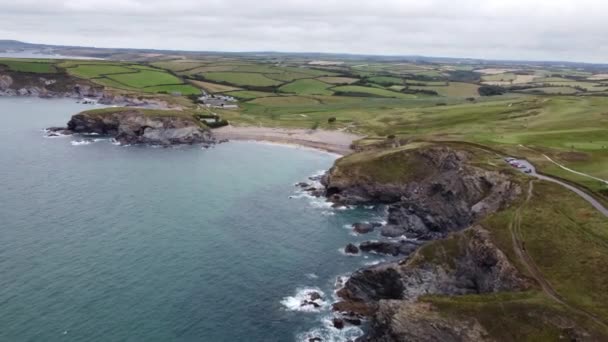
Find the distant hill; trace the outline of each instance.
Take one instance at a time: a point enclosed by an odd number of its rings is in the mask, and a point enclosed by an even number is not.
[[[598,67],[605,68],[608,64],[599,64],[579,62],[507,60],[487,60],[472,58],[438,57],[411,55],[379,55],[336,53],[310,52],[283,52],[269,51],[235,52],[207,51],[166,50],[146,49],[114,48],[103,48],[75,46],[36,44],[13,40],[0,40],[0,51],[5,50],[51,50],[55,53],[76,56],[83,56],[116,59],[138,59],[140,54],[158,54],[163,55],[196,57],[200,55],[239,56],[274,58],[286,58],[293,57],[309,59],[320,59],[350,61],[397,62],[413,62],[421,64],[427,63],[432,64],[454,64],[466,64],[511,66],[534,65],[546,67],[594,68]]]

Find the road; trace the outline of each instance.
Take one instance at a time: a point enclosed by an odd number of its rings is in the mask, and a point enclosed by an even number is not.
[[[538,174],[535,167],[531,163],[526,160],[514,160],[524,167],[517,169],[524,173],[526,170],[530,170],[529,175],[536,178],[558,184],[574,192],[589,203],[596,209],[605,216],[608,217],[608,209],[601,204],[601,203],[591,196],[585,192],[569,184],[551,177],[540,174]]]

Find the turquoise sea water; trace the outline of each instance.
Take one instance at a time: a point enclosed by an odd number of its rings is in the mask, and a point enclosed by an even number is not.
[[[371,256],[346,257],[338,250],[347,244],[362,238],[352,236],[343,226],[380,215],[373,209],[336,210],[297,192],[293,184],[331,166],[336,156],[316,151],[264,144],[240,142],[223,144],[208,150],[193,147],[163,148],[115,146],[106,139],[82,145],[82,137],[44,138],[41,129],[65,124],[72,114],[91,107],[64,100],[16,99],[0,98],[0,315],[0,341],[292,341],[319,334],[327,340],[341,341],[357,334],[357,329],[338,330],[328,327],[329,305],[337,276],[346,274],[374,260]],[[296,304],[299,291],[314,287],[324,292],[328,304],[316,312],[301,311]]]

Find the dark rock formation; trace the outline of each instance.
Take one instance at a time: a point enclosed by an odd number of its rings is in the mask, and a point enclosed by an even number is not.
[[[371,232],[375,230],[375,228],[379,227],[382,225],[379,223],[356,223],[352,225],[353,229],[354,232],[360,234],[366,234]]]
[[[333,318],[332,321],[332,323],[335,328],[340,330],[344,328],[345,324],[344,320],[339,318]]]
[[[462,151],[447,146],[426,144],[421,148],[403,149],[378,153],[367,151],[356,157],[344,157],[322,179],[329,200],[341,205],[358,204],[388,204],[388,224],[382,227],[381,234],[388,237],[406,236],[408,240],[396,241],[372,241],[360,243],[360,251],[408,256],[401,261],[385,263],[356,271],[336,294],[343,300],[333,305],[333,309],[345,313],[370,317],[371,332],[360,341],[458,341],[475,340],[487,335],[482,327],[474,320],[448,320],[417,301],[420,295],[453,295],[476,294],[523,290],[529,288],[530,282],[517,271],[502,252],[492,242],[487,231],[475,224],[488,215],[503,209],[522,193],[519,185],[501,172],[476,166],[474,152]],[[424,311],[425,315],[417,315],[418,310]]]
[[[361,175],[366,169],[358,170],[356,165],[342,165],[338,162],[323,179],[329,200],[342,204],[389,203],[388,223],[382,230],[382,234],[391,237],[405,236],[409,238],[430,240],[444,237],[450,232],[462,230],[488,214],[506,207],[521,191],[517,184],[510,181],[509,177],[498,172],[482,169],[471,164],[472,156],[467,152],[457,151],[451,148],[434,146],[415,150],[396,152],[388,162],[404,163],[403,169],[415,167],[402,175],[396,170],[395,180],[386,181],[374,180],[375,174]]]
[[[0,70],[0,96],[15,96],[49,98],[72,98],[86,101],[86,103],[97,103],[109,105],[114,105],[155,108],[167,108],[168,104],[164,101],[152,98],[134,97],[116,94],[105,89],[104,87],[86,80],[75,78],[67,74],[60,73],[48,74],[37,74],[17,72],[6,70]]]
[[[178,113],[172,115],[168,110],[166,115],[147,115],[145,110],[118,108],[115,112],[109,111],[100,112],[96,111],[84,112],[73,116],[62,133],[76,133],[89,134],[93,133],[112,137],[122,144],[147,144],[156,145],[195,144],[201,143],[206,145],[215,143],[215,140],[209,130],[200,126],[192,117]],[[52,128],[53,131],[59,131],[59,128]]]
[[[359,252],[359,248],[355,245],[351,243],[350,243],[345,247],[344,252],[347,254],[358,254]]]
[[[372,252],[396,256],[401,255],[409,255],[418,248],[421,244],[421,242],[415,241],[406,240],[404,241],[369,241],[361,243],[359,247],[363,252]]]

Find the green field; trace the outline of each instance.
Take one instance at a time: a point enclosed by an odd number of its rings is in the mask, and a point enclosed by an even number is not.
[[[367,96],[376,97],[399,98],[403,99],[406,98],[415,98],[416,96],[383,89],[379,88],[359,86],[337,86],[339,87],[330,88],[335,92],[343,95],[354,96]]]
[[[473,84],[458,82],[451,82],[446,86],[409,86],[409,89],[418,90],[425,90],[436,91],[440,96],[451,97],[475,97],[479,96],[478,90],[480,86]]]
[[[0,59],[0,65],[5,65],[9,70],[18,72],[35,73],[55,73],[58,71],[53,64],[47,62],[37,61],[33,62],[27,61],[16,60]]]
[[[398,85],[402,85],[404,84],[404,80],[400,78],[395,77],[383,76],[373,76],[375,77],[370,77],[366,79],[366,81],[384,86]]]
[[[301,79],[287,84],[280,87],[279,90],[286,93],[293,93],[301,95],[331,95],[334,93],[328,89],[331,85],[325,83],[318,80],[312,79]]]
[[[514,81],[517,77],[517,75],[513,73],[504,73],[500,74],[486,75],[482,76],[482,80],[491,82],[498,81],[505,82]]]
[[[350,84],[358,81],[360,80],[356,78],[344,77],[333,77],[330,76],[326,77],[322,77],[316,78],[319,80],[326,83],[335,84],[339,85],[342,84]]]
[[[275,80],[269,78],[261,74],[254,73],[224,72],[210,72],[204,74],[205,79],[212,81],[219,82],[223,82],[239,86],[267,87],[275,86],[281,84],[282,82]]]
[[[137,70],[132,68],[128,68],[124,66],[117,65],[99,64],[100,65],[92,64],[83,64],[75,67],[71,67],[67,69],[68,73],[81,78],[93,78],[102,77],[106,75],[124,73],[131,73],[138,72]]]
[[[143,70],[135,73],[107,75],[108,78],[125,85],[129,87],[138,88],[150,87],[160,85],[182,84],[183,82],[178,78],[168,73]]]

